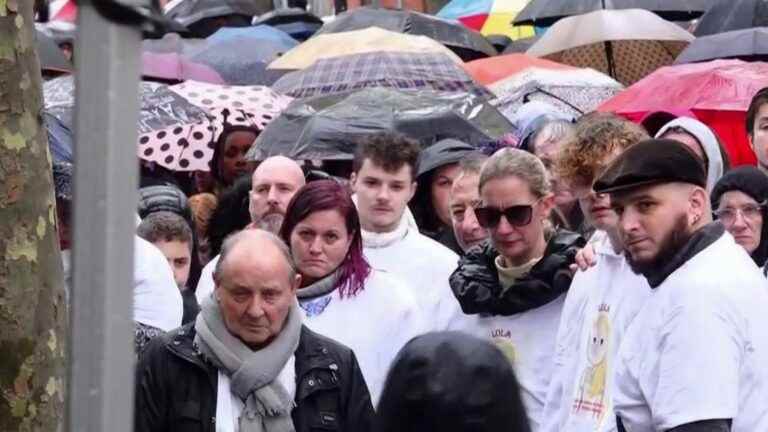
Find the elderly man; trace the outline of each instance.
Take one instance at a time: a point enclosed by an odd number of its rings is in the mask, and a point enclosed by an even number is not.
[[[151,342],[137,369],[135,431],[178,431],[301,432],[321,429],[355,432],[369,431],[373,410],[367,388],[354,354],[350,349],[312,332],[303,326],[296,299],[296,291],[301,282],[287,247],[273,234],[256,229],[242,231],[226,240],[214,274],[215,296],[206,300],[196,321]]]
[[[645,302],[624,334],[614,368],[613,400],[619,431],[712,432],[768,431],[768,418],[765,414],[765,401],[768,397],[768,338],[765,333],[768,328],[768,287],[760,271],[751,259],[719,223],[712,223],[709,195],[705,190],[707,177],[702,161],[690,150],[675,140],[653,139],[637,143],[615,159],[594,185],[595,193],[610,193],[611,205],[618,215],[618,229],[629,265],[634,272],[643,275],[654,292]]]
[[[460,171],[453,184],[450,192],[449,205],[454,235],[461,250],[465,253],[471,248],[480,244],[488,238],[487,230],[480,226],[474,213],[474,208],[481,202],[478,187],[480,174],[485,157],[475,157],[460,161]]]
[[[305,178],[300,166],[295,161],[283,156],[275,156],[266,159],[257,167],[252,176],[252,184],[249,199],[249,211],[252,222],[247,228],[260,228],[276,234],[279,230],[282,224],[288,204],[295,194],[305,183]],[[212,293],[214,285],[212,274],[217,263],[218,257],[214,257],[203,269],[196,290],[196,297],[200,303]]]

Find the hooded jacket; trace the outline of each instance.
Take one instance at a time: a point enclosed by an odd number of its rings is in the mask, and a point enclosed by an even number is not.
[[[707,191],[711,192],[717,182],[722,176],[726,168],[726,164],[723,158],[723,154],[717,137],[709,127],[700,121],[686,117],[680,117],[664,125],[656,134],[655,138],[660,138],[671,129],[676,128],[681,128],[696,138],[701,145],[708,160],[707,173]]]
[[[761,171],[757,168],[752,166],[743,166],[730,171],[721,178],[715,186],[711,194],[712,208],[716,209],[719,205],[721,199],[724,194],[730,191],[739,191],[749,196],[759,204],[764,203],[768,200],[768,177]],[[764,205],[762,209],[763,221],[759,246],[750,255],[758,266],[763,267],[768,259],[768,212]]]
[[[450,285],[465,314],[513,315],[540,307],[556,299],[567,291],[572,279],[572,273],[569,267],[574,262],[577,251],[585,245],[585,240],[576,233],[561,230],[556,232],[549,240],[542,259],[535,265],[527,275],[517,280],[513,287],[504,291],[499,281],[499,276],[494,261],[499,254],[488,242],[471,250],[460,260],[458,269],[450,276]]]
[[[423,431],[462,432],[466,431],[483,432],[509,431],[514,432],[529,432],[530,428],[520,396],[519,386],[511,367],[502,353],[490,343],[465,334],[454,332],[440,332],[417,337],[406,345],[396,359],[390,372],[378,411],[374,432],[419,432]]]

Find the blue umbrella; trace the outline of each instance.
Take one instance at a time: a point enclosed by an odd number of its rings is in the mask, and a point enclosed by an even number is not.
[[[222,28],[212,35],[207,38],[207,41],[213,44],[234,40],[249,40],[268,41],[283,47],[286,51],[296,46],[299,42],[283,31],[267,25],[259,25],[248,27],[226,27]]]
[[[317,32],[323,25],[323,21],[316,16],[300,8],[288,8],[286,9],[278,9],[255,18],[253,22],[254,25],[268,25],[285,32],[294,38],[301,41],[305,41]]]
[[[46,128],[50,153],[54,162],[64,162],[73,163],[73,132],[63,122],[53,115],[44,111],[44,124]]]
[[[216,71],[228,84],[237,85],[270,85],[280,77],[285,72],[266,69],[269,64],[288,50],[283,42],[266,39],[231,38],[214,42],[210,42],[207,47],[191,56],[192,61],[207,65]]]

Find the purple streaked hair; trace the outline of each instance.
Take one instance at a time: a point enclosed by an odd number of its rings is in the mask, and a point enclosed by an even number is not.
[[[332,210],[338,211],[346,223],[347,232],[352,238],[349,249],[345,258],[339,266],[339,278],[336,284],[341,298],[352,297],[356,295],[364,289],[365,281],[371,273],[371,268],[364,256],[359,217],[349,192],[345,187],[333,180],[317,180],[309,183],[300,189],[294,196],[288,205],[285,218],[280,231],[280,237],[290,246],[290,236],[295,227],[314,212]]]

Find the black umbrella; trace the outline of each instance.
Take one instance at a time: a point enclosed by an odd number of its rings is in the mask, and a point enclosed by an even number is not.
[[[411,91],[407,92],[384,88],[370,88],[353,93],[328,95],[295,101],[264,129],[246,157],[252,160],[262,160],[269,156],[284,155],[295,159],[314,160],[352,160],[358,139],[366,135],[382,132],[397,132],[418,140],[426,147],[444,138],[455,138],[479,148],[494,149],[501,143],[508,142],[515,127],[495,108],[477,96],[466,94],[447,94],[428,91]]]
[[[701,18],[694,32],[695,36],[706,36],[731,31],[757,27],[768,26],[768,1],[764,0],[718,0]]]
[[[271,9],[271,2],[248,0],[181,0],[164,13],[167,17],[187,27],[191,32],[199,37],[207,37],[222,26],[245,26],[250,25],[251,18],[259,15]],[[222,18],[221,22],[209,26],[204,22],[213,18]]]
[[[478,32],[468,28],[460,23],[446,20],[412,11],[362,7],[341,14],[333,21],[325,25],[317,34],[334,33],[365,29],[374,26],[387,30],[415,35],[423,35],[441,43],[453,51],[465,61],[494,56],[497,52],[493,45]]]
[[[515,40],[510,43],[504,50],[502,54],[524,53],[540,39],[542,35],[536,35],[536,36]]]
[[[253,25],[268,25],[274,27],[287,33],[292,37],[300,41],[304,41],[316,33],[323,25],[323,21],[318,17],[311,13],[299,8],[284,8],[269,12],[259,17],[253,21]]]
[[[63,73],[70,73],[74,70],[71,63],[66,57],[53,38],[36,28],[36,48],[40,59],[41,67],[43,71]]]
[[[532,0],[516,17],[513,22],[516,25],[550,26],[560,19],[565,17],[582,14],[602,9],[645,9],[653,12],[665,19],[671,21],[685,21],[697,18],[707,11],[713,0]]]
[[[678,57],[675,62],[676,64],[708,61],[718,59],[738,59],[746,61],[768,61],[768,27],[761,27],[722,33],[700,37],[693,41]]]

